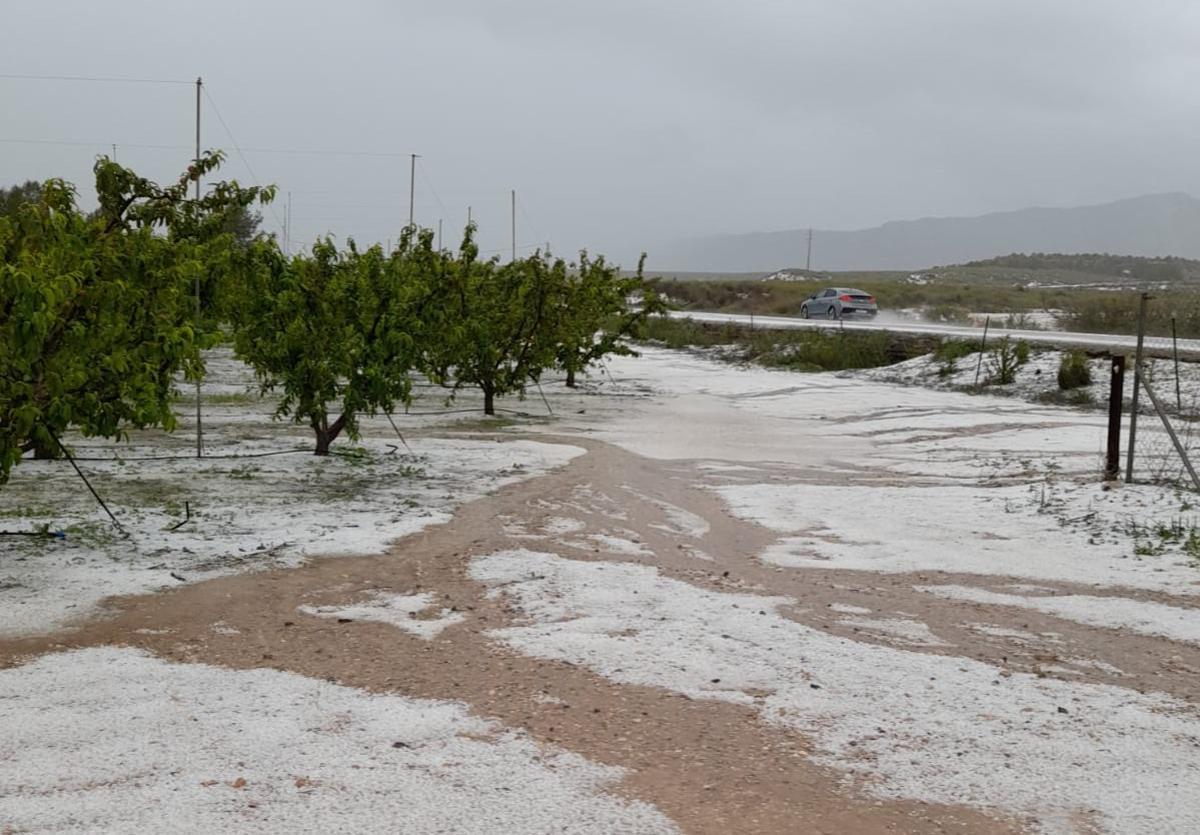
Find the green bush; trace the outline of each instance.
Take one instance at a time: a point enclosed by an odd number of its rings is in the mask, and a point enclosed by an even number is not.
[[[1073,350],[1063,354],[1058,372],[1058,387],[1064,391],[1089,386],[1092,382],[1091,373],[1086,354],[1079,350]]]

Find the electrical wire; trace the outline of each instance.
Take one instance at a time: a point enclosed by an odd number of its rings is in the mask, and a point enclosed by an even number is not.
[[[0,73],[0,79],[21,80],[83,81],[88,82],[119,83],[145,83],[156,84],[189,85],[195,84],[195,80],[189,80],[138,78],[86,76],[25,74]]]
[[[242,150],[254,153],[298,155],[315,155],[392,158],[408,157],[410,155],[388,152],[379,152],[348,149],[321,149],[275,148],[246,146]],[[0,138],[0,142],[25,144],[79,146],[89,147],[97,145],[107,147],[114,143],[110,141],[88,141],[20,138]],[[192,146],[184,145],[152,144],[117,142],[120,147],[167,150],[192,150]]]
[[[249,162],[228,126],[207,87],[202,85],[203,94],[210,104],[220,123],[226,132],[237,153],[246,167],[256,185],[261,189],[262,185]],[[282,233],[285,227],[272,202],[266,204]]]

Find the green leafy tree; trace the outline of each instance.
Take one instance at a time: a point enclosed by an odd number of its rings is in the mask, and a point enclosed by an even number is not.
[[[468,227],[457,256],[446,260],[441,308],[446,326],[439,339],[426,346],[426,370],[431,378],[456,390],[473,385],[483,392],[485,415],[495,415],[495,397],[516,393],[523,396],[529,383],[535,381],[556,362],[557,313],[562,309],[568,278],[568,265],[541,252],[503,265],[497,259],[479,260],[473,224]]]
[[[95,165],[99,212],[80,212],[72,185],[56,179],[43,184],[38,202],[26,202],[9,218],[0,217],[0,481],[6,481],[12,466],[29,450],[37,457],[57,457],[60,437],[73,426],[86,436],[121,437],[128,427],[174,426],[170,405],[174,377],[181,370],[194,375],[201,371],[190,292],[196,278],[226,255],[231,237],[220,231],[220,216],[233,205],[248,205],[270,193],[222,182],[198,202],[186,197],[189,182],[216,169],[222,157],[216,153],[203,156],[176,184],[163,188],[104,158]]]
[[[0,217],[14,217],[20,207],[28,203],[36,203],[41,200],[42,192],[42,183],[31,180],[24,183],[5,188],[0,188]]]
[[[645,281],[643,271],[645,256],[640,259],[636,274],[623,277],[619,269],[606,263],[603,257],[592,259],[584,252],[568,276],[559,299],[556,362],[567,374],[566,385],[573,388],[576,384],[576,375],[610,354],[627,355],[634,353],[627,343],[628,338],[635,335],[640,324],[648,317],[666,311],[662,298]]]
[[[397,251],[387,256],[378,245],[360,252],[352,240],[343,252],[328,239],[317,242],[309,253],[285,259],[272,240],[253,243],[251,255],[259,267],[247,271],[233,324],[236,354],[253,367],[264,391],[282,392],[275,418],[289,417],[312,428],[316,439],[315,454],[325,456],[341,433],[357,439],[360,415],[392,411],[396,403],[409,401],[411,393],[410,371],[419,364],[421,342],[435,317],[430,309],[435,295],[431,289],[440,274],[441,256],[433,249],[432,234],[407,230]]]

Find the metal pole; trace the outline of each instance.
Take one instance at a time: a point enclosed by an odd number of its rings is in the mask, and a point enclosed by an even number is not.
[[[469,205],[467,208],[467,221],[468,227],[472,222],[472,207]]]
[[[1120,476],[1120,440],[1125,364],[1126,359],[1124,355],[1114,355],[1112,358],[1106,460],[1104,475],[1106,480],[1117,480]]]
[[[442,236],[443,222],[441,218],[438,219],[438,228],[437,247],[440,252],[442,249]]]
[[[807,242],[806,267],[805,268],[806,272],[811,271],[811,255],[812,247],[813,231],[810,227],[808,231]]]
[[[1137,341],[1134,368],[1134,388],[1132,396],[1129,437],[1126,462],[1126,483],[1133,483],[1133,468],[1135,453],[1137,424],[1139,403],[1139,393],[1142,381],[1141,372],[1142,368],[1145,320],[1148,302],[1151,298],[1148,293],[1142,293],[1140,298]]]
[[[201,150],[201,112],[202,78],[198,77],[196,81],[195,132],[195,163],[196,167],[195,190],[195,198],[198,203],[200,197],[200,173],[199,169]],[[196,453],[197,459],[203,457],[203,440],[201,394],[201,380],[198,373],[195,384],[196,428]],[[194,283],[195,305],[195,337],[197,341],[197,352],[199,353],[199,339],[201,327],[201,290],[199,274],[197,272]]]
[[[414,226],[415,190],[415,164],[418,154],[410,154],[410,205],[408,225],[410,227]]]
[[[979,358],[977,364],[977,368],[974,382],[974,386],[978,388],[982,364],[986,347],[986,339],[990,323],[990,315],[985,318],[985,323],[979,351]]]
[[[515,189],[511,191],[511,225],[512,247],[512,259],[514,263],[517,257],[516,238],[516,194]]]
[[[1177,338],[1176,317],[1171,316],[1173,357],[1175,377],[1175,384],[1177,399],[1177,409],[1180,414],[1183,412],[1182,405],[1180,377]]]
[[[1145,379],[1141,379],[1141,383],[1144,388],[1160,418],[1195,487],[1200,491],[1200,478],[1194,468],[1186,450],[1183,446],[1170,423],[1165,411],[1150,385]]]

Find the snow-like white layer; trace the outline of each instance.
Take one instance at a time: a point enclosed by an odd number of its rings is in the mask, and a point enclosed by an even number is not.
[[[651,552],[638,542],[627,538],[606,534],[594,534],[588,536],[588,539],[596,543],[607,552],[632,556],[652,556]]]
[[[698,515],[676,505],[649,495],[628,485],[622,485],[622,489],[642,500],[650,503],[660,508],[667,517],[668,525],[651,525],[668,533],[684,535],[697,539],[703,538],[709,532],[711,527],[707,521]]]
[[[583,665],[615,681],[668,688],[695,697],[758,705],[764,719],[798,728],[814,737],[820,762],[867,775],[866,788],[886,796],[965,804],[1029,816],[1041,832],[1074,832],[1073,816],[1095,816],[1107,831],[1121,834],[1200,831],[1200,795],[1188,787],[1200,782],[1200,758],[1195,755],[1200,719],[1189,705],[1112,686],[1057,681],[1024,674],[1001,677],[997,668],[969,659],[931,655],[837,638],[787,619],[777,612],[790,599],[714,592],[660,576],[653,567],[573,561],[548,554],[512,550],[474,560],[471,575],[514,599],[530,623],[493,631],[494,636],[526,654]]]
[[[303,613],[323,618],[381,622],[389,624],[426,640],[431,640],[448,627],[466,620],[464,614],[443,607],[434,617],[417,617],[422,613],[432,608],[436,602],[435,596],[429,592],[410,595],[400,595],[376,590],[365,602],[343,606],[304,606],[298,607]]]
[[[926,623],[904,618],[881,618],[849,617],[839,620],[840,624],[867,632],[887,636],[913,646],[949,646],[947,642],[937,637]]]
[[[832,611],[843,614],[860,615],[868,615],[872,613],[871,609],[850,604],[834,603],[829,606]]]
[[[369,694],[301,676],[269,670],[233,671],[206,666],[169,664],[129,649],[101,648],[54,655],[0,673],[0,821],[8,831],[98,832],[259,833],[329,832],[418,833],[675,832],[673,825],[651,806],[603,793],[623,773],[472,717],[461,704]]]
[[[992,605],[1010,606],[1035,610],[1087,625],[1124,630],[1185,642],[1200,643],[1200,609],[1192,609],[1127,598],[1080,595],[1028,596],[1003,594],[982,589],[957,585],[930,585],[915,587],[920,591],[948,598]]]
[[[716,488],[735,514],[789,536],[770,546],[761,557],[771,563],[787,566],[845,568],[895,573],[926,570],[1014,576],[1032,579],[1135,587],[1193,594],[1200,593],[1200,574],[1185,555],[1175,555],[1135,557],[1130,541],[1122,537],[1099,539],[1126,522],[1128,513],[1143,519],[1147,508],[1138,502],[1174,501],[1169,493],[1148,488],[1103,491],[1097,485],[1021,486],[986,488],[959,486],[902,487],[759,484]],[[1064,529],[1062,519],[1089,516],[1089,526],[1080,530]]]
[[[586,524],[581,520],[569,517],[562,517],[556,516],[548,518],[543,527],[546,533],[552,535],[558,535],[578,532],[586,529]]]
[[[584,451],[577,447],[520,440],[502,443],[462,439],[413,439],[413,455],[391,453],[392,441],[377,436],[361,440],[362,458],[318,457],[306,453],[229,459],[176,458],[168,460],[81,463],[129,533],[125,538],[113,529],[65,462],[22,462],[0,498],[18,503],[19,527],[69,523],[64,541],[6,537],[0,557],[0,636],[47,631],[90,611],[105,597],[149,592],[184,581],[193,581],[252,568],[297,564],[309,555],[382,553],[391,541],[450,519],[454,508],[507,484],[560,467]],[[284,435],[279,442],[245,441],[219,448],[225,453],[246,455],[296,444],[297,437]],[[150,445],[121,449],[130,458],[164,452]],[[173,531],[167,529],[183,519],[183,502],[190,504],[192,520]]]

